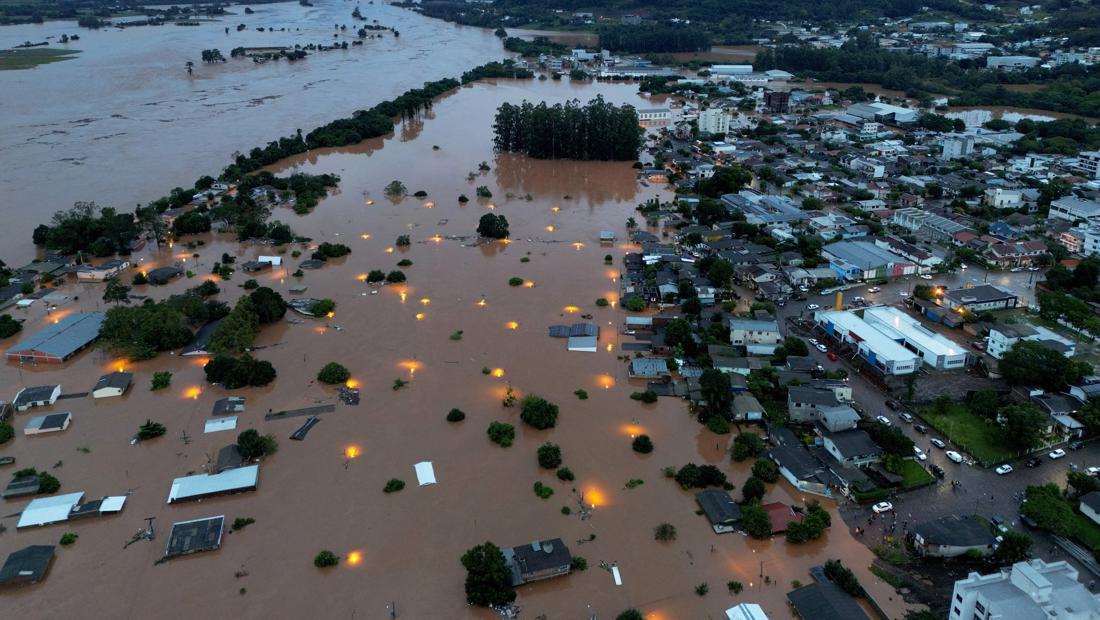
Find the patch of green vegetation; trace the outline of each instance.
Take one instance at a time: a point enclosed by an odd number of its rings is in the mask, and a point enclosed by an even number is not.
[[[909,460],[902,460],[902,471],[899,473],[904,477],[903,486],[906,488],[911,488],[923,485],[934,480],[933,476],[917,461]]]
[[[0,50],[0,70],[22,70],[34,68],[40,65],[63,61],[73,58],[81,50],[69,50],[39,47],[26,49]]]
[[[952,403],[941,413],[930,407],[920,411],[921,417],[937,430],[984,465],[1000,462],[1012,458],[1013,454],[998,438],[995,427],[985,419],[972,412],[960,403]]]

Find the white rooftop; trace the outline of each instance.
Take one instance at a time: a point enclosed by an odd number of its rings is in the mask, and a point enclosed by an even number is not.
[[[436,482],[433,464],[426,461],[415,464],[414,468],[417,476],[419,485],[423,486],[437,483]]]
[[[74,507],[79,503],[84,494],[82,491],[68,494],[34,499],[24,509],[17,524],[17,528],[33,526],[40,526],[67,520]]]
[[[885,306],[877,306],[866,309],[864,317],[871,317],[882,322],[877,324],[871,322],[872,326],[880,329],[886,326],[891,329],[900,337],[910,341],[915,345],[939,356],[952,356],[964,353],[960,346],[943,336],[927,329],[916,319],[893,307]]]
[[[167,503],[171,503],[218,493],[224,493],[252,488],[256,486],[258,478],[258,464],[244,467],[226,470],[218,474],[200,474],[173,479]]]
[[[856,334],[870,350],[874,352],[875,356],[885,361],[894,361],[917,360],[918,356],[901,345],[853,313],[845,311],[828,311],[818,313],[819,320],[828,320],[840,329]]]

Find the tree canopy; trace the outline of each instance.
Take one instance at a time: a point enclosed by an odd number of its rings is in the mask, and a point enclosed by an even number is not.
[[[521,152],[538,159],[613,160],[635,160],[642,145],[642,136],[636,111],[631,105],[617,106],[598,97],[583,106],[575,100],[549,107],[545,102],[536,105],[526,101],[519,105],[504,103],[498,108],[494,123],[494,145],[497,150],[507,152]]]
[[[511,570],[508,568],[503,554],[497,546],[487,541],[466,551],[461,558],[461,562],[467,572],[465,583],[466,600],[470,604],[485,607],[507,604],[515,600],[516,595],[511,586]]]

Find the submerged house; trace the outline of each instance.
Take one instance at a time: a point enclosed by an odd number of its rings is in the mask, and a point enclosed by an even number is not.
[[[101,376],[93,388],[92,395],[94,399],[122,396],[131,386],[133,377],[133,373],[119,371],[106,374]]]
[[[106,317],[105,313],[95,312],[70,314],[36,333],[21,340],[6,351],[6,358],[10,361],[26,363],[63,363],[95,341],[99,335],[100,328]]]
[[[9,554],[0,570],[0,587],[38,583],[46,577],[55,556],[55,547],[51,545],[31,545]]]
[[[512,585],[516,586],[535,581],[566,575],[570,573],[572,560],[569,550],[559,537],[551,540],[541,541],[535,541],[530,544],[502,550],[507,565],[512,572]]]
[[[951,515],[936,520],[923,522],[912,526],[910,532],[912,545],[918,554],[928,557],[952,558],[971,552],[987,555],[993,553],[996,540],[989,525],[972,515],[968,516]]]
[[[36,386],[23,388],[18,392],[13,400],[12,405],[16,411],[23,412],[35,407],[53,405],[59,397],[61,392],[61,385],[48,385],[46,386]]]
[[[719,534],[733,532],[736,528],[741,519],[741,511],[738,505],[727,492],[722,490],[711,489],[697,493],[695,497],[697,502],[711,524],[714,531]]]
[[[196,500],[219,495],[239,493],[257,489],[259,465],[251,465],[244,467],[229,469],[216,474],[199,474],[177,478],[173,480],[168,498],[166,503],[177,503],[185,501]]]

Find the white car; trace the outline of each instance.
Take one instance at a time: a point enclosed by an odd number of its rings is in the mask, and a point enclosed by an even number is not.
[[[810,290],[808,286],[802,285],[801,285],[798,287],[800,291],[804,292],[808,292]]]
[[[947,458],[956,463],[962,463],[963,459],[962,455],[954,451],[949,450],[945,454]]]
[[[893,505],[889,502],[884,501],[876,504],[872,507],[873,511],[877,514],[880,514],[885,512],[889,512],[893,510]]]
[[[817,344],[816,347],[819,351],[824,352],[828,352],[828,348],[826,345],[822,344]]]
[[[927,460],[927,455],[918,447],[914,445],[913,450],[915,456],[918,460],[923,461]]]
[[[1092,476],[1100,476],[1100,467],[1088,467],[1086,470],[1087,473]]]
[[[867,289],[867,293],[876,293],[881,291],[880,287],[874,286],[876,287],[871,287]]]
[[[818,339],[813,338],[809,338],[808,341],[810,344],[816,347],[819,343]]]
[[[811,303],[806,306],[806,310],[816,310],[820,308],[821,307],[817,304]]]
[[[1018,273],[1023,271],[1023,269],[1019,267],[1015,267],[1010,269],[1010,272],[1014,273]]]
[[[1048,457],[1053,460],[1059,459],[1064,457],[1067,455],[1063,449],[1056,449],[1048,454]]]
[[[946,445],[941,439],[937,438],[931,438],[930,443],[935,446],[942,449],[946,447]]]
[[[995,473],[999,475],[1005,475],[1013,472],[1014,471],[1011,465],[1004,464],[994,469]]]
[[[964,263],[961,263],[960,266],[961,269],[968,269],[968,265]]]
[[[932,280],[933,278],[934,277],[928,274],[922,274],[918,276],[924,280]]]
[[[892,424],[890,420],[884,416],[880,415],[876,417],[876,420],[880,423],[887,426],[891,426]]]

